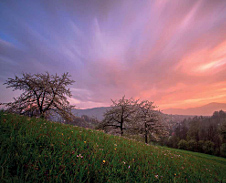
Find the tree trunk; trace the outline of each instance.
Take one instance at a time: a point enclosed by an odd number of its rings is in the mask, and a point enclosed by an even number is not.
[[[44,119],[45,118],[43,110],[40,114],[40,118]]]
[[[147,124],[145,122],[145,143],[148,143],[148,137],[147,128]]]
[[[124,120],[122,116],[121,117],[120,129],[121,131],[121,136],[123,136],[123,124]]]

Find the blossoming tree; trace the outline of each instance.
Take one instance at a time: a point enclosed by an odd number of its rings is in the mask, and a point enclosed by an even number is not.
[[[42,117],[46,117],[48,113],[53,112],[57,113],[64,118],[70,120],[73,116],[71,109],[75,106],[71,106],[66,98],[72,96],[70,89],[66,87],[74,83],[74,81],[70,79],[70,75],[67,73],[62,74],[62,76],[56,75],[51,75],[47,72],[43,74],[35,74],[23,73],[22,77],[15,76],[15,78],[9,78],[4,84],[8,85],[7,88],[12,88],[15,90],[19,90],[23,91],[21,95],[17,98],[14,98],[14,102],[7,103],[5,104],[8,110],[15,113],[40,116]]]

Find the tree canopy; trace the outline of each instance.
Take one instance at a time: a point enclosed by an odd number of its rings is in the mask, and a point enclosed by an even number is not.
[[[112,100],[113,105],[112,103],[111,109],[107,110],[105,114],[104,115],[103,126],[106,130],[106,127],[111,127],[115,129],[120,129],[120,133],[122,136],[125,129],[126,129],[126,125],[128,125],[132,120],[132,113],[133,115],[136,111],[136,107],[137,101],[131,98],[130,99],[126,99],[124,95],[122,98],[117,101],[118,100]]]
[[[124,95],[121,99],[113,101],[112,99],[113,104],[110,109],[106,111],[104,115],[104,119],[102,124],[102,128],[106,131],[114,129],[118,130],[118,128],[121,135],[125,134],[124,133],[124,130],[127,130],[127,133],[138,134],[140,134],[144,136],[146,144],[148,141],[148,136],[152,135],[153,136],[161,136],[166,134],[165,126],[162,122],[160,118],[160,112],[156,111],[153,102],[149,102],[148,100],[142,101],[132,99],[134,98],[126,99]]]
[[[72,96],[71,92],[68,86],[73,84],[75,81],[71,80],[69,73],[64,73],[60,76],[56,74],[51,76],[48,72],[41,74],[37,74],[23,73],[22,77],[15,76],[15,78],[10,78],[3,84],[8,85],[7,88],[13,88],[13,90],[21,90],[22,94],[18,97],[14,98],[14,102],[12,102],[5,104],[8,110],[15,113],[24,114],[32,116],[34,115],[44,117],[46,117],[48,113],[54,112],[60,115],[65,119],[69,119],[73,116],[70,110],[75,106],[71,106],[67,98]]]
[[[135,117],[134,127],[138,133],[144,135],[145,141],[145,143],[148,143],[148,136],[152,135],[153,136],[159,136],[166,135],[167,133],[166,129],[165,131],[165,126],[160,118],[160,112],[159,112],[155,110],[156,106],[154,106],[154,102],[151,102],[147,100],[146,100],[139,102]]]

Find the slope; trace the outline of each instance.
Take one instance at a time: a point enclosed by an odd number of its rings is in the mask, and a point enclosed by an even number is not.
[[[11,114],[7,114],[0,112],[0,119],[0,182],[225,182],[226,178],[225,174],[226,170],[226,159],[207,155],[194,153],[187,151],[180,151],[173,149],[149,145],[125,138],[104,134],[103,132],[46,121],[41,119],[31,118]]]

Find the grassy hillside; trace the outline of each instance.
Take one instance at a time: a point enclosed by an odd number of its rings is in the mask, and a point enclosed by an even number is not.
[[[0,182],[206,182],[226,182],[226,159],[202,154],[149,145],[139,142],[106,134],[102,132],[50,122],[40,119],[31,118],[15,115],[0,113]]]

